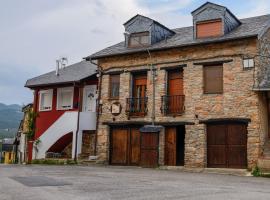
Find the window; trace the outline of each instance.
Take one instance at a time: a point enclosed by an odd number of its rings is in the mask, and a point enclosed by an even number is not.
[[[204,93],[207,94],[218,94],[223,92],[223,67],[222,65],[218,65],[212,66],[205,66],[203,67],[204,81]]]
[[[114,75],[110,75],[110,84],[109,89],[110,87],[109,91],[111,100],[112,99],[117,99],[119,98],[119,94],[120,80],[120,75],[118,74]]]
[[[65,110],[72,109],[73,107],[73,89],[74,91],[73,87],[70,87],[66,88],[59,88],[57,91],[57,110]]]
[[[196,26],[197,26],[196,35],[197,33],[197,38],[201,38],[214,37],[221,36],[222,34],[222,21],[220,20],[212,20],[214,21],[210,21],[198,22]]]
[[[251,68],[253,68],[255,64],[254,61],[254,59],[250,58],[246,58],[248,59],[243,59],[243,63],[244,69]]]
[[[52,110],[52,104],[53,90],[51,89],[49,90],[43,90],[39,92],[39,111],[47,111]]]
[[[147,32],[143,32],[145,33],[137,33],[131,34],[130,38],[129,39],[129,46],[132,47],[140,47],[144,45],[149,45],[149,33]]]

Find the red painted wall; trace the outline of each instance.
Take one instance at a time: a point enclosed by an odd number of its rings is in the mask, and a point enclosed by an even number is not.
[[[52,106],[52,110],[50,111],[39,111],[39,93],[40,89],[38,89],[36,93],[37,97],[36,96],[37,102],[37,112],[38,116],[36,119],[36,126],[35,139],[36,139],[42,135],[51,125],[67,111],[76,111],[78,110],[79,92],[79,88],[75,86],[74,90],[73,109],[69,110],[58,110],[56,109],[57,105],[57,88],[53,88],[53,97]],[[52,89],[52,88],[45,88],[48,89]]]

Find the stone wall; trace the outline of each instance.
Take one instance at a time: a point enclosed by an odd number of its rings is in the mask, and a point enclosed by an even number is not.
[[[185,156],[185,165],[191,167],[206,167],[206,142],[205,125],[199,124],[199,120],[213,119],[218,118],[250,118],[251,122],[248,126],[248,166],[253,167],[257,161],[260,151],[261,142],[260,137],[264,133],[260,127],[262,123],[259,115],[260,111],[259,104],[259,94],[253,91],[253,70],[244,70],[242,60],[243,55],[252,54],[256,54],[257,50],[257,43],[255,38],[224,43],[212,44],[182,48],[156,52],[152,52],[152,62],[157,69],[156,100],[155,114],[157,122],[177,122],[186,121],[195,123],[195,125],[187,125],[185,144],[186,149]],[[120,81],[120,97],[119,101],[123,108],[120,116],[113,116],[110,112],[110,107],[113,102],[109,98],[108,90],[109,86],[109,75],[103,75],[102,80],[101,94],[102,104],[102,112],[100,116],[98,135],[98,153],[100,161],[108,161],[109,151],[109,127],[103,124],[103,122],[121,121],[127,122],[142,121],[151,121],[151,106],[153,101],[152,97],[153,85],[151,79],[151,72],[148,71],[147,95],[149,100],[148,109],[148,114],[143,118],[133,118],[129,119],[125,112],[126,100],[130,94],[130,81],[132,71],[139,67],[149,69],[149,59],[147,53],[145,53],[99,59],[99,64],[106,72],[122,70]],[[166,94],[166,70],[160,68],[181,65],[186,64],[183,71],[184,77],[185,111],[183,115],[174,117],[168,116],[163,116],[160,110],[161,104],[161,96]],[[218,60],[232,60],[223,64],[223,74],[224,90],[223,94],[203,94],[203,65],[194,65],[194,63],[213,61]],[[160,163],[162,163],[163,150],[160,151]]]

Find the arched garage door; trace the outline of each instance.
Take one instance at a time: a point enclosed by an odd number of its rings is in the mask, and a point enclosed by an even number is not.
[[[230,123],[228,124],[207,124],[207,159],[208,167],[213,168],[247,168],[247,124]]]

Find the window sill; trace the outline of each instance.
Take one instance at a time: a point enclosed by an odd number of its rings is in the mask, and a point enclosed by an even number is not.
[[[48,112],[53,110],[51,109],[47,109],[49,110],[39,110],[39,112]]]
[[[55,110],[59,111],[63,111],[72,110],[74,108],[58,108]]]

